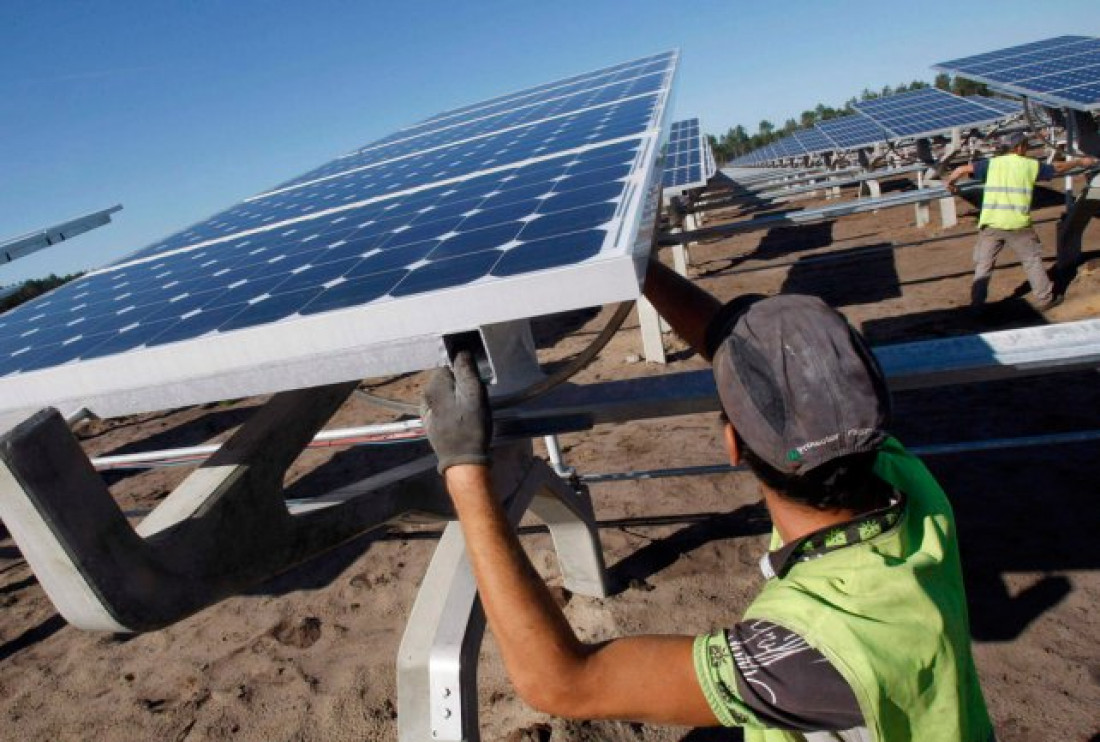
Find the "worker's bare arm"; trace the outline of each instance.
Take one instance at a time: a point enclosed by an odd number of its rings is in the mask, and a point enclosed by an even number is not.
[[[1060,174],[1076,168],[1082,167],[1086,168],[1093,167],[1097,164],[1097,158],[1089,156],[1078,158],[1071,158],[1061,161],[1052,163],[1055,172]]]
[[[561,717],[587,719],[615,719],[691,725],[717,725],[695,676],[692,657],[692,636],[637,636],[594,645],[580,642],[529,561],[492,490],[488,467],[479,465],[455,465],[446,470],[445,480],[458,512],[484,610],[511,679],[521,697],[537,709]]]
[[[955,184],[959,179],[965,177],[972,177],[974,173],[974,167],[972,163],[966,163],[955,168],[944,181],[944,185],[950,193],[954,193],[959,190]]]

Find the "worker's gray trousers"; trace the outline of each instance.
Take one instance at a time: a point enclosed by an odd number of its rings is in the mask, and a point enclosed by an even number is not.
[[[1034,300],[1037,305],[1042,306],[1050,302],[1053,297],[1053,285],[1043,266],[1041,257],[1042,245],[1033,228],[1029,226],[1018,230],[1005,230],[988,227],[980,229],[974,251],[975,271],[971,291],[971,302],[976,305],[984,303],[987,296],[989,283],[997,257],[1005,246],[1010,247],[1020,260],[1030,284]]]

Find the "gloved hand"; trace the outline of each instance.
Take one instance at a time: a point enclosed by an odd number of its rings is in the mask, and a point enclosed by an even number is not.
[[[442,474],[447,468],[459,464],[490,464],[489,447],[492,435],[492,418],[486,390],[478,376],[472,356],[468,351],[462,351],[455,357],[453,374],[450,368],[440,368],[433,371],[423,392],[421,404],[421,414],[427,436],[438,458],[438,471]]]

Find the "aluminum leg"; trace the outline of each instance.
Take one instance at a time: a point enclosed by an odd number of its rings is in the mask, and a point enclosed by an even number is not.
[[[477,706],[477,659],[485,624],[459,523],[453,522],[447,526],[426,573],[409,618],[398,654],[398,737],[400,742],[479,742]],[[498,492],[513,492],[505,500],[509,520],[516,525],[528,507],[550,527],[566,587],[575,592],[601,597],[606,595],[606,573],[589,499],[574,494],[543,461],[531,458],[529,445],[519,444],[495,451],[494,482]]]

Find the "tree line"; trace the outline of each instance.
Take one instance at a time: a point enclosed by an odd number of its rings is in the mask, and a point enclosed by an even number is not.
[[[787,136],[800,129],[807,129],[819,122],[855,113],[854,105],[861,100],[870,100],[930,87],[929,83],[917,80],[894,87],[888,85],[877,91],[865,88],[858,97],[852,96],[839,108],[820,103],[813,108],[803,111],[798,118],[788,118],[781,127],[766,119],[759,122],[755,133],[750,134],[745,126],[738,124],[719,136],[707,135],[717,162],[727,162]],[[931,86],[959,95],[989,95],[987,85],[958,77],[952,77],[946,73],[940,73],[934,80]]]
[[[84,273],[80,272],[60,277],[52,273],[45,278],[28,280],[15,292],[0,300],[0,313],[8,311],[18,306],[83,275]]]

